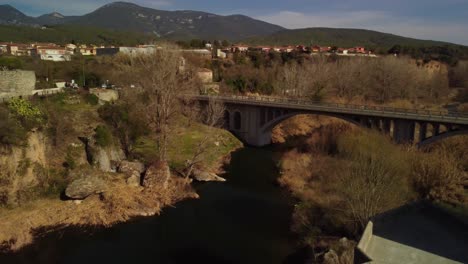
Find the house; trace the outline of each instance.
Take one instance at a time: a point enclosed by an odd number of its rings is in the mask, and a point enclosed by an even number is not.
[[[80,47],[78,50],[79,53],[84,56],[96,56],[96,49],[93,47]]]
[[[64,47],[50,46],[52,47],[38,47],[37,50],[37,55],[40,56],[41,60],[46,60],[59,62],[57,61],[69,61],[71,60],[71,56]]]
[[[348,49],[342,48],[338,48],[337,51],[338,54],[348,55],[348,51],[349,53]]]
[[[14,56],[32,56],[36,54],[35,49],[30,46],[31,45],[23,44],[15,44],[11,43],[7,45],[7,53]]]
[[[0,43],[0,54],[5,53],[9,52],[8,51],[8,43]]]
[[[203,83],[212,83],[213,81],[213,73],[210,69],[204,68],[200,69],[199,69],[197,73],[198,76]]]
[[[366,53],[366,51],[364,47],[355,47],[354,50],[355,48],[355,53],[359,53],[364,54]]]
[[[306,52],[307,51],[306,47],[302,45],[298,45],[297,47],[296,45],[296,50],[300,52]]]
[[[320,52],[320,46],[314,45],[316,46],[312,46],[311,49],[312,52],[316,53]]]
[[[216,55],[218,58],[222,58],[223,59],[227,58],[227,51],[225,50],[217,49],[216,51]]]
[[[249,49],[249,47],[245,45],[234,45],[236,46],[232,46],[231,50],[233,51],[231,52],[247,52]]]
[[[290,46],[284,46],[280,48],[280,52],[290,53],[291,52],[296,49],[294,48],[296,47]]]
[[[56,47],[60,46],[54,43],[47,43],[35,42],[37,43],[33,43],[29,45],[34,48],[41,47]]]

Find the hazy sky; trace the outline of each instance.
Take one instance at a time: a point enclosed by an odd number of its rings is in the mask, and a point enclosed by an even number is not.
[[[186,9],[204,11],[220,14],[244,14],[289,28],[322,27],[365,28],[411,37],[447,41],[468,45],[468,0],[344,0],[229,0],[129,0],[143,6],[168,10],[182,10]],[[54,11],[67,15],[88,13],[107,3],[114,2],[111,0],[0,0],[0,4],[10,4],[26,14],[35,16]]]

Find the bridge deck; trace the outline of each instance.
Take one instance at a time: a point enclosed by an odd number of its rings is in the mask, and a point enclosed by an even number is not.
[[[226,103],[246,105],[270,107],[287,109],[308,111],[320,113],[345,114],[363,116],[412,120],[427,122],[448,123],[462,125],[468,125],[468,114],[457,112],[450,112],[416,109],[408,109],[378,106],[371,106],[333,103],[315,102],[306,100],[296,99],[278,98],[259,96],[216,96],[198,95],[191,97],[200,100],[207,101],[211,98]]]

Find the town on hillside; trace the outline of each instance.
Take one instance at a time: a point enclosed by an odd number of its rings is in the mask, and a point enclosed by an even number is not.
[[[97,56],[114,55],[118,53],[129,54],[148,54],[160,47],[156,45],[139,45],[135,47],[115,46],[104,46],[68,43],[70,44],[62,45],[51,43],[20,43],[4,42],[0,44],[0,54],[15,56],[25,56],[38,57],[42,60],[61,62],[59,61],[70,61],[73,55],[92,56]],[[308,46],[302,45],[294,46],[290,45],[284,46],[253,46],[242,44],[235,44],[227,47],[219,48],[207,41],[204,48],[198,49],[188,49],[183,51],[192,52],[209,57],[225,59],[223,58],[229,58],[235,53],[241,53],[249,51],[267,53],[273,52],[284,53],[289,53],[293,52],[304,53],[313,55],[322,54],[328,55],[335,54],[339,56],[363,56],[376,57],[376,55],[371,51],[362,46],[358,46],[350,48],[344,48],[333,46],[322,46],[314,45]]]

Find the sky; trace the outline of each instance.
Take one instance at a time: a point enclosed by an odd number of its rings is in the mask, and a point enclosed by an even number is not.
[[[243,14],[288,28],[324,27],[361,28],[375,30],[414,38],[438,40],[468,45],[468,0],[229,0],[126,0],[143,6],[167,10],[194,10],[210,12],[223,15],[234,14]],[[82,15],[93,11],[103,5],[112,2],[112,0],[0,0],[0,4],[9,4],[15,7],[27,15],[36,16],[55,11],[67,15]]]

